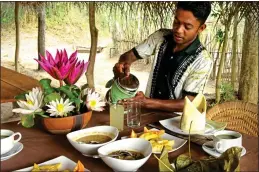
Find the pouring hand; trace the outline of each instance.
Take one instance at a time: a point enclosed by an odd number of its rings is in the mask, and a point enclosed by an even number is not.
[[[115,78],[122,78],[126,76],[127,78],[130,74],[130,64],[129,64],[125,62],[118,62],[118,64],[117,62],[113,68],[113,70]]]

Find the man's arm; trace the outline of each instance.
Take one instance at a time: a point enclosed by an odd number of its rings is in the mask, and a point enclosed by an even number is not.
[[[137,97],[134,97],[135,100],[139,100],[142,101],[142,106],[143,108],[152,109],[168,111],[175,112],[182,112],[184,107],[184,99],[166,100],[154,99],[145,97],[144,93],[142,92],[138,92],[136,96]],[[194,96],[186,95],[191,101],[195,98]]]
[[[154,99],[148,98],[143,101],[143,107],[149,109],[163,110],[173,112],[182,112],[184,107],[184,99],[167,100]],[[188,97],[191,101],[195,98],[192,96],[188,96]]]

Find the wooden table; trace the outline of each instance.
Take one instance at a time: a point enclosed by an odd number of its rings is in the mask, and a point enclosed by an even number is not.
[[[32,78],[23,74],[17,72],[1,66],[1,103],[10,102],[14,102],[15,100],[14,98],[15,96],[25,92],[26,91],[30,90],[34,87],[38,86],[39,87],[40,85],[38,81],[38,80]]]
[[[95,159],[83,156],[83,155],[70,145],[65,135],[53,135],[46,132],[36,127],[28,129],[23,127],[16,122],[14,123],[10,123],[2,124],[1,127],[3,129],[10,129],[16,132],[21,132],[22,138],[20,142],[24,144],[24,149],[18,154],[8,160],[1,162],[1,172],[7,172],[31,166],[35,163],[40,163],[57,157],[63,155],[76,162],[79,160],[83,163],[86,168],[93,172],[106,171],[113,171],[100,159]],[[246,135],[243,135],[243,145],[247,151],[246,155],[241,158],[240,166],[242,171],[258,171],[258,138]],[[151,112],[149,113],[142,114],[141,119],[141,127],[134,131],[140,132],[146,124],[173,117],[175,116],[175,114],[162,112],[157,112],[153,113]],[[99,125],[109,125],[109,116],[108,111],[98,112],[94,112],[92,118],[89,123],[88,127]],[[138,171],[158,171],[158,162],[153,155],[149,159]],[[208,154],[205,153],[200,146],[192,143],[191,146],[191,150],[192,158],[196,160],[200,158],[208,157]],[[184,153],[188,153],[188,144],[185,144],[184,146],[168,155],[171,163],[177,155]],[[118,138],[130,134],[130,128],[125,127],[125,131],[121,132]]]

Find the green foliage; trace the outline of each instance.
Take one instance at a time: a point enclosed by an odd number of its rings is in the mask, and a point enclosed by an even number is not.
[[[80,107],[80,103],[81,103],[79,95],[80,95],[80,89],[75,86],[76,85],[72,86],[67,85],[60,87],[60,91],[65,94],[66,94],[66,95],[69,99],[70,101],[75,103],[78,110]]]
[[[26,100],[26,96],[24,95],[28,94],[28,90],[27,92],[25,92],[16,96],[15,97],[16,100]]]
[[[49,79],[42,79],[38,82],[40,83],[42,88],[43,88],[45,96],[46,95],[50,94],[54,92],[55,92],[55,87],[54,89],[51,85],[51,80]]]
[[[165,150],[163,150],[162,154],[159,159],[154,155],[158,160],[159,162],[159,171],[162,172],[166,171],[179,172],[188,172],[192,171],[199,172],[216,172],[220,171],[224,172],[235,171],[239,171],[239,160],[241,156],[242,148],[238,147],[232,147],[228,149],[218,158],[213,158],[203,159],[196,161],[192,160],[190,157],[183,154],[179,155],[176,159],[174,163],[173,163],[176,168],[173,167],[170,163],[168,157],[168,152]]]
[[[232,87],[231,83],[223,82],[220,87],[221,101],[221,102],[232,101],[236,99],[235,94],[234,88]]]
[[[216,34],[216,38],[217,42],[223,42],[224,36],[224,32],[220,29],[218,30],[217,30]]]
[[[1,24],[5,25],[6,24],[10,24],[8,23],[14,22],[14,3],[3,3],[2,1],[1,6]]]
[[[23,115],[21,118],[21,122],[24,127],[29,128],[33,126],[34,124],[34,114],[29,114],[27,115]]]

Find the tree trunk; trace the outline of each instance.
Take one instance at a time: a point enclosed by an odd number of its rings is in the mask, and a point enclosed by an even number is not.
[[[238,13],[236,13],[234,17],[233,35],[232,46],[232,53],[231,70],[231,84],[234,90],[235,88],[235,83],[237,80],[237,65],[238,67],[237,60],[237,39],[238,35],[237,34],[238,18]]]
[[[89,2],[89,22],[91,38],[91,47],[89,57],[89,64],[88,69],[86,73],[87,82],[89,87],[90,88],[94,88],[94,67],[96,55],[97,50],[98,32],[98,31],[95,25],[95,2]]]
[[[221,55],[220,62],[218,69],[216,81],[216,103],[219,103],[220,101],[220,89],[222,76],[222,72],[224,68],[224,64],[226,56],[227,45],[228,41],[228,34],[230,26],[230,22],[226,22],[225,28],[225,32],[224,37],[223,46]]]
[[[19,2],[15,2],[15,20],[16,36],[16,40],[15,55],[15,71],[18,71],[18,64],[19,58],[20,42],[20,33],[19,18]]]
[[[216,75],[217,63],[219,58],[221,46],[222,45],[222,41],[220,41],[219,44],[218,48],[218,52],[215,60],[213,66],[212,79],[215,80]]]
[[[38,8],[38,58],[40,61],[40,55],[45,56],[45,4],[44,2],[40,4]],[[38,66],[38,70],[40,70],[41,69],[39,63]]]
[[[239,83],[239,91],[238,89],[239,98],[244,101],[253,103],[258,104],[258,20],[253,26],[251,19],[253,17],[247,16],[245,22],[245,26],[243,40],[242,58],[241,69],[241,73]]]

